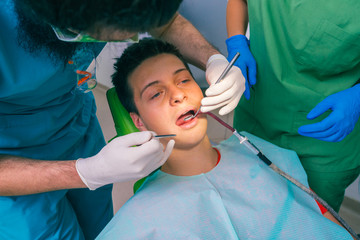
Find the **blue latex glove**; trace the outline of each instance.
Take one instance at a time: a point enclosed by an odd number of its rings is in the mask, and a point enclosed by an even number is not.
[[[311,137],[325,141],[334,142],[338,142],[345,138],[353,129],[359,118],[360,112],[360,84],[358,84],[353,87],[329,96],[319,103],[316,107],[311,110],[307,116],[308,119],[313,119],[318,117],[329,109],[333,112],[326,118],[320,122],[302,126],[298,129],[298,133],[304,136]]]
[[[240,56],[236,62],[235,61],[235,66],[238,66],[240,68],[245,79],[245,90],[244,95],[248,100],[250,97],[250,87],[256,83],[256,64],[255,60],[250,51],[249,47],[250,41],[243,35],[236,35],[231,37],[226,40],[228,55],[228,61],[230,62],[237,52],[239,52]]]

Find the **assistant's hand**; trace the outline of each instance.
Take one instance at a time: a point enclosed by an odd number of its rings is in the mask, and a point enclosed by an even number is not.
[[[108,144],[96,155],[92,157],[76,160],[76,169],[83,182],[87,185],[89,189],[94,190],[104,185],[117,182],[121,182],[138,179],[146,176],[165,163],[171,152],[175,143],[173,139],[169,141],[164,152],[163,147],[159,140],[153,138],[153,132],[146,131],[142,132],[133,133],[120,137],[114,139]]]
[[[228,53],[228,61],[230,61],[235,55],[238,51],[241,54],[235,63],[235,66],[238,66],[241,70],[241,71],[245,78],[245,85],[246,87],[244,95],[246,99],[250,99],[250,87],[256,83],[256,72],[257,74],[256,64],[255,60],[250,51],[249,46],[249,40],[243,35],[239,34],[231,37],[226,40],[227,49]]]
[[[320,122],[302,126],[298,129],[298,133],[304,136],[311,137],[325,141],[334,142],[338,142],[345,138],[353,129],[360,116],[360,85],[358,84],[353,87],[329,96],[319,103],[315,108],[311,110],[307,116],[308,119],[315,119],[329,109],[333,112],[326,118]]]
[[[202,106],[200,110],[203,112],[207,112],[222,107],[219,112],[220,115],[225,115],[232,111],[237,105],[244,91],[245,87],[245,80],[241,73],[240,69],[234,65],[224,78],[219,83],[215,84],[218,79],[228,64],[229,63],[223,55],[219,54],[215,54],[210,57],[207,63],[206,74],[206,78],[210,86],[205,93],[206,97],[202,99],[201,104]]]

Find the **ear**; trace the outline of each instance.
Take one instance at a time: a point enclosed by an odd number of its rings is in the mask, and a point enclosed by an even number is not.
[[[135,126],[141,131],[147,131],[147,129],[140,116],[137,114],[133,112],[130,112],[130,116]]]

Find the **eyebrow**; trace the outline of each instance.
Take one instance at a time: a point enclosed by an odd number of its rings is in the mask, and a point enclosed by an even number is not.
[[[159,80],[155,80],[155,81],[149,83],[142,89],[140,93],[140,97],[142,97],[143,92],[148,88],[153,85],[155,85],[159,83],[160,82]],[[178,74],[180,72],[184,71],[188,71],[188,69],[184,68],[182,68],[177,70],[172,74],[174,75]]]

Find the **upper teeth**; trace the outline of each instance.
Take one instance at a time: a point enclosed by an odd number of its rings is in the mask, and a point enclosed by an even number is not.
[[[193,110],[190,110],[181,115],[183,116],[188,114],[192,114],[193,116],[194,112]]]

